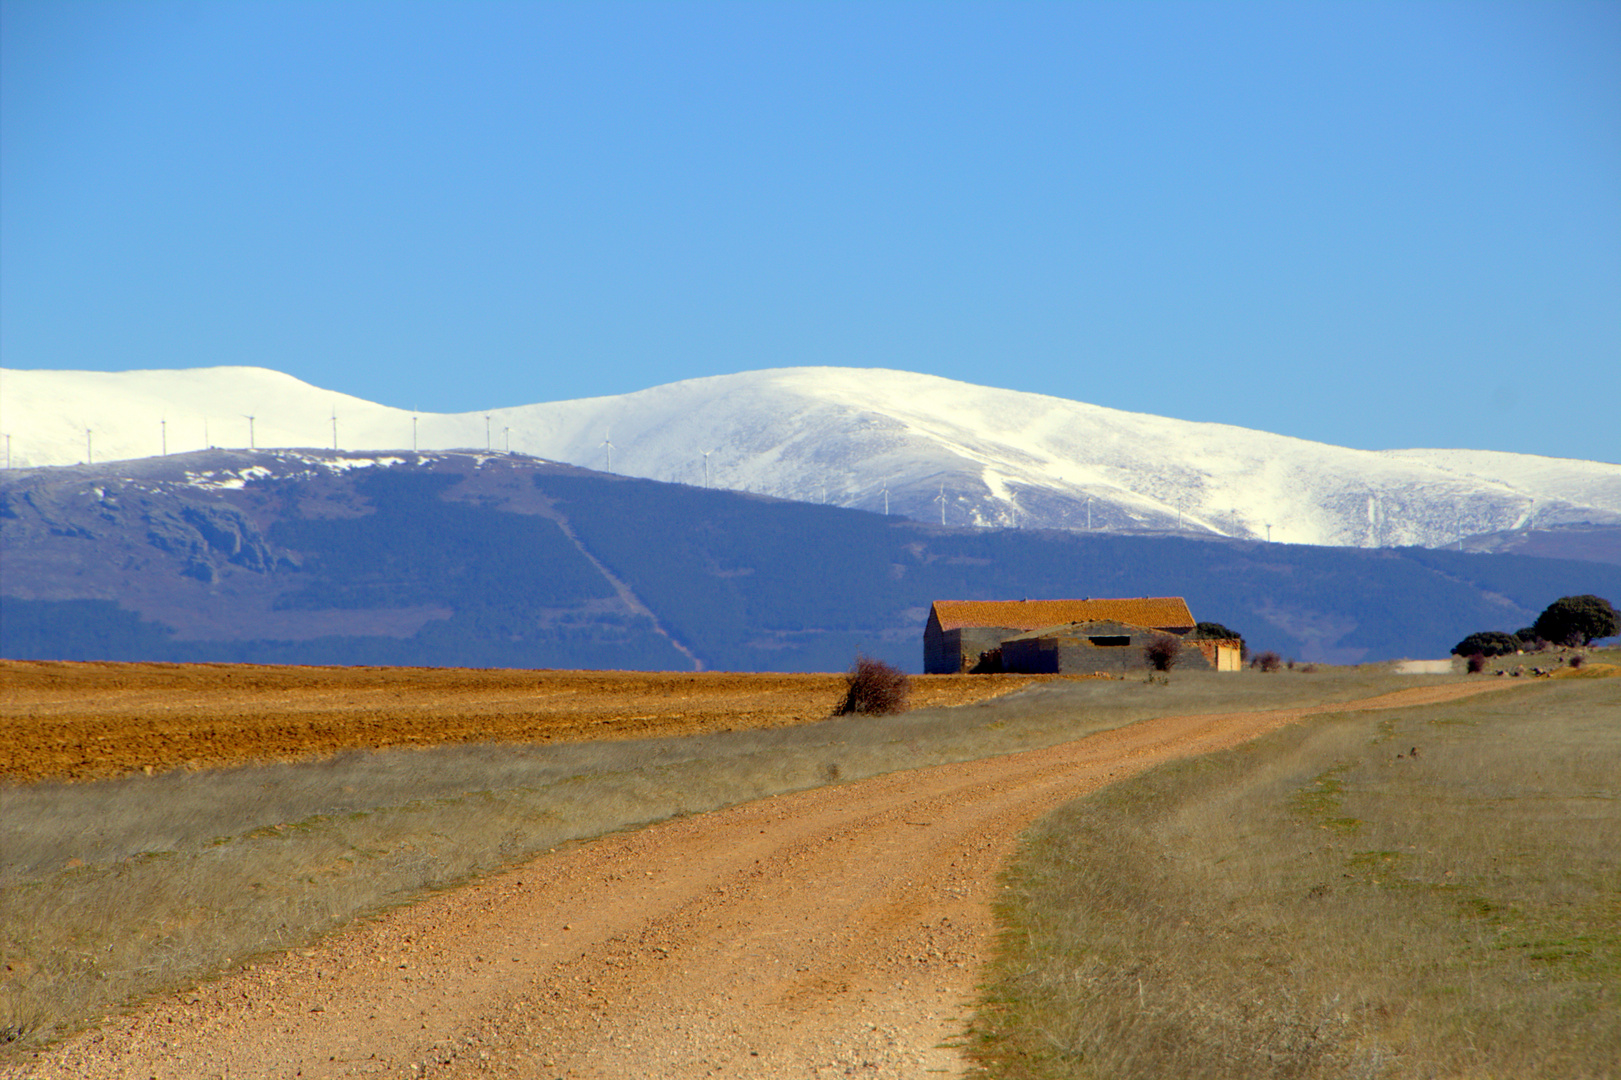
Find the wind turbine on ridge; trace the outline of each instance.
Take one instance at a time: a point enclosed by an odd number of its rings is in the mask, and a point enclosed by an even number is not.
[[[604,441],[601,445],[606,448],[606,466],[605,471],[612,473],[612,455],[613,445],[611,441],[611,428],[605,431],[605,437]]]

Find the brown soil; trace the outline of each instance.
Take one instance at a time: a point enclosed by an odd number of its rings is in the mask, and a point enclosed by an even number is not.
[[[979,964],[991,945],[995,876],[1021,829],[1056,805],[1164,760],[1231,746],[1311,713],[1413,707],[1505,687],[1497,681],[1407,689],[1358,702],[1267,712],[1160,718],[1044,750],[900,773],[778,797],[564,848],[511,871],[350,928],[316,948],[255,963],[191,992],[169,997],[1,1070],[0,1077],[340,1077],[693,1078],[731,1075],[769,1080],[957,1074],[963,1063],[950,1043],[972,1003]]]
[[[0,781],[83,780],[181,768],[205,768],[327,755],[345,750],[498,742],[541,742],[688,735],[707,731],[777,727],[826,718],[843,698],[845,680],[840,674],[662,673],[485,669],[316,667],[134,663],[0,661]],[[913,676],[912,708],[957,705],[999,696],[1048,676]]]

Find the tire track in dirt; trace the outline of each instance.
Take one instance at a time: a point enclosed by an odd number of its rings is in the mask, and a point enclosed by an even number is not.
[[[959,1074],[964,1064],[949,1044],[971,1009],[979,964],[992,946],[995,878],[1023,828],[1056,805],[1165,760],[1229,747],[1312,714],[1420,706],[1503,688],[1501,683],[1414,688],[1359,701],[1306,708],[1153,719],[1062,745],[1008,756],[928,768],[776,797],[559,850],[511,871],[350,928],[317,948],[271,959],[187,993],[158,1001],[0,1071],[7,1077],[470,1077],[578,1078],[747,1076],[756,1078],[903,1077]]]

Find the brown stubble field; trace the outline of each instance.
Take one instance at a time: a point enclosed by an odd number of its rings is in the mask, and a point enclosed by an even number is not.
[[[306,760],[340,752],[481,743],[547,743],[584,740],[635,739],[775,728],[826,719],[842,698],[842,674],[698,673],[417,668],[311,667],[211,664],[0,661],[0,782],[106,779],[138,772],[216,768],[263,762]],[[913,708],[954,706],[993,698],[1053,676],[916,676],[912,678]]]

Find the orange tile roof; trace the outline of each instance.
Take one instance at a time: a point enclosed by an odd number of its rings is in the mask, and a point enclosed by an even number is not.
[[[1196,623],[1184,599],[1177,597],[1083,599],[1000,601],[935,601],[932,610],[942,630],[981,626],[1004,627],[1027,631],[1076,622],[1112,621],[1150,628],[1193,628]]]

